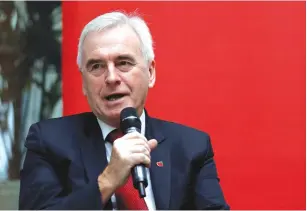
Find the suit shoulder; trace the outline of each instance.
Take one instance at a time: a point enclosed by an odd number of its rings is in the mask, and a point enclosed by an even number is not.
[[[202,139],[210,139],[210,137],[208,133],[204,131],[200,130],[196,128],[179,123],[171,121],[159,119],[157,118],[151,118],[161,129],[169,132],[172,132],[178,136],[182,137],[185,136],[191,136],[196,138],[198,137]]]
[[[41,128],[60,128],[64,126],[67,127],[72,127],[84,122],[84,120],[93,114],[89,112],[84,112],[86,113],[81,113],[72,115],[54,118],[47,119],[39,121],[40,122],[34,123],[37,125]]]
[[[49,152],[52,152],[58,154],[62,153],[58,151],[64,150],[62,154],[68,153],[65,150],[73,148],[74,142],[74,134],[79,131],[82,131],[86,122],[89,117],[90,119],[92,114],[93,118],[95,116],[91,113],[82,113],[78,114],[67,116],[42,120],[36,123],[32,124],[27,135],[25,145],[27,148],[36,149],[36,150],[40,148],[48,149]]]
[[[77,131],[82,131],[84,128],[88,119],[90,118],[94,118],[94,115],[91,113],[79,113],[81,114],[77,114],[73,115],[47,119],[46,120],[42,120],[36,123],[32,124],[29,130],[28,136],[33,134],[35,135],[39,135],[42,139],[45,142],[49,142],[49,139],[51,142],[55,142],[55,140],[69,140],[72,135]]]
[[[208,133],[192,127],[182,124],[171,121],[164,120],[153,118],[152,120],[157,130],[159,130],[164,136],[169,144],[170,148],[176,149],[177,152],[182,152],[178,154],[189,156],[208,155],[213,156],[213,151],[210,137]]]

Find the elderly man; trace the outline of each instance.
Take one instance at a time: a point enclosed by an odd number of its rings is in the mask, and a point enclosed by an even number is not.
[[[81,73],[83,90],[92,111],[76,115],[43,121],[32,125],[27,136],[26,143],[27,152],[23,168],[21,172],[21,180],[19,209],[85,209],[89,210],[102,209],[151,210],[162,209],[229,209],[224,197],[220,186],[209,136],[205,133],[182,125],[150,117],[144,107],[148,89],[154,86],[156,78],[154,55],[151,34],[145,22],[139,17],[118,12],[111,12],[100,16],[94,19],[85,26],[80,37],[77,62]],[[141,133],[135,132],[121,135],[111,140],[111,134],[119,132],[121,111],[127,107],[134,107],[141,122]],[[148,178],[148,184],[145,190],[147,195],[143,198],[139,196],[131,181],[131,169],[138,164],[145,164]]]

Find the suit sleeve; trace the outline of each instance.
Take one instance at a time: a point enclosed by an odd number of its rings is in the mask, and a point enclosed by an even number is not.
[[[47,154],[46,150],[42,145],[42,137],[40,133],[40,129],[38,124],[36,124],[31,126],[25,144],[27,151],[23,167],[20,174],[19,209],[24,210],[24,209],[29,210],[49,209],[54,210],[79,210],[85,209],[89,210],[102,209],[105,207],[102,203],[101,195],[98,187],[98,183],[89,184],[83,188],[71,193],[68,196],[64,190],[64,186],[56,173],[53,159]]]
[[[209,136],[208,135],[207,144],[207,152],[205,156],[201,159],[199,159],[199,163],[200,169],[197,175],[195,189],[195,204],[197,209],[204,209],[214,210],[219,209],[226,210],[230,209],[229,205],[226,202],[220,185],[216,167],[214,159],[213,160],[214,155],[212,147]]]

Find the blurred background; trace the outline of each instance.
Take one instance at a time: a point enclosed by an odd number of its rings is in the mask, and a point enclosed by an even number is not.
[[[0,209],[18,209],[19,173],[25,153],[24,142],[26,135],[31,124],[43,119],[62,116],[62,96],[61,57],[62,31],[62,17],[61,2],[17,1],[0,2]]]

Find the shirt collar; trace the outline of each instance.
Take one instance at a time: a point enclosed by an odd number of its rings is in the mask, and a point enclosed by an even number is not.
[[[103,139],[105,140],[105,139],[109,133],[115,129],[117,129],[109,125],[97,118],[100,128],[102,132]],[[143,109],[141,116],[140,115],[141,127],[141,134],[144,135],[145,133],[145,113]]]

